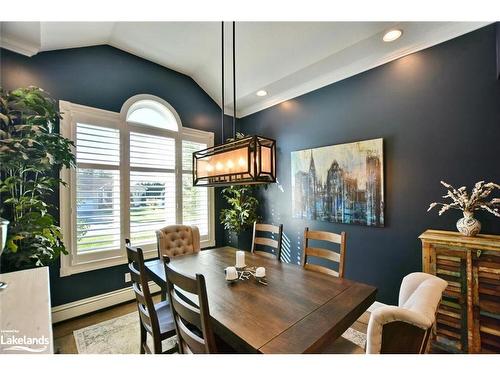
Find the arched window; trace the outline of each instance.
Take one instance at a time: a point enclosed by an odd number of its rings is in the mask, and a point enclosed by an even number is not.
[[[65,136],[73,136],[76,145],[77,169],[68,171],[71,190],[62,195],[66,203],[62,205],[61,215],[65,239],[71,239],[71,255],[63,258],[61,274],[65,275],[124,263],[123,245],[125,238],[129,238],[133,245],[141,246],[147,257],[157,256],[156,230],[171,224],[197,225],[199,229],[202,247],[214,246],[214,198],[212,189],[192,187],[192,153],[213,146],[213,133],[183,127],[179,116],[173,107],[161,98],[151,95],[137,95],[126,100],[119,114],[61,101],[61,109],[64,113],[62,129]]]
[[[129,122],[155,127],[167,130],[175,131],[179,130],[178,122],[176,117],[172,111],[163,104],[155,100],[147,99],[143,99],[134,102],[128,109],[126,115],[126,121]]]

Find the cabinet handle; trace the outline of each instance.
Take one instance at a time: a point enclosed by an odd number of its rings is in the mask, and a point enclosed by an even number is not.
[[[477,250],[477,251],[476,255],[477,253],[477,257],[478,259],[481,255],[482,251],[481,250]]]

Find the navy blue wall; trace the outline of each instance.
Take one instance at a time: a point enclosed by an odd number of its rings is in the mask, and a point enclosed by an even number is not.
[[[500,182],[500,81],[497,80],[495,26],[491,25],[485,28],[403,58],[241,119],[240,130],[248,134],[256,133],[276,139],[278,147],[278,184],[273,185],[266,191],[261,189],[262,213],[265,221],[284,224],[286,252],[294,262],[299,259],[304,227],[337,232],[346,231],[348,235],[346,263],[346,277],[372,284],[379,288],[377,299],[387,303],[396,303],[401,278],[406,274],[421,269],[421,248],[418,236],[427,228],[454,230],[459,213],[454,211],[440,217],[434,212],[426,213],[429,203],[439,199],[444,192],[438,181],[443,180],[459,186],[465,185],[469,187],[479,180]],[[377,228],[292,219],[290,151],[382,137],[384,139],[386,227]],[[500,219],[481,213],[476,216],[483,224],[483,233],[500,233]]]
[[[31,85],[43,88],[55,98],[112,111],[119,112],[124,102],[133,95],[145,93],[159,96],[168,102],[176,109],[184,126],[209,131],[215,132],[215,142],[220,143],[220,108],[191,78],[187,76],[108,46],[98,46],[85,48],[71,49],[41,53],[30,58],[6,50],[0,49],[0,86],[8,90]],[[52,305],[58,305],[118,289],[125,287],[124,280],[125,265],[59,278],[59,264],[51,266],[51,283]],[[224,241],[222,227],[217,225],[216,235],[217,243]],[[58,205],[58,194],[53,199],[53,203]],[[219,208],[219,199],[216,203],[216,213]]]

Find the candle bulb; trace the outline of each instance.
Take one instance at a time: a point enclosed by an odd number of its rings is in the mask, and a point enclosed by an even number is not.
[[[246,266],[245,261],[245,251],[241,251],[241,250],[236,252],[236,267],[238,268],[242,268]]]

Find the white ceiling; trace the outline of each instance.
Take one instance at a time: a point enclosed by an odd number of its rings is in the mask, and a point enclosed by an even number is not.
[[[237,116],[242,117],[406,55],[453,38],[488,24],[477,22],[237,22],[236,27]],[[207,22],[2,22],[0,30],[0,46],[30,56],[42,51],[107,44],[157,63],[190,76],[220,105],[221,99],[221,23]],[[232,115],[231,24],[227,23],[225,28],[226,40],[226,90],[226,112]],[[382,43],[382,34],[391,27],[403,28],[404,35],[393,43]],[[265,89],[269,94],[264,97],[257,97],[254,92]]]

